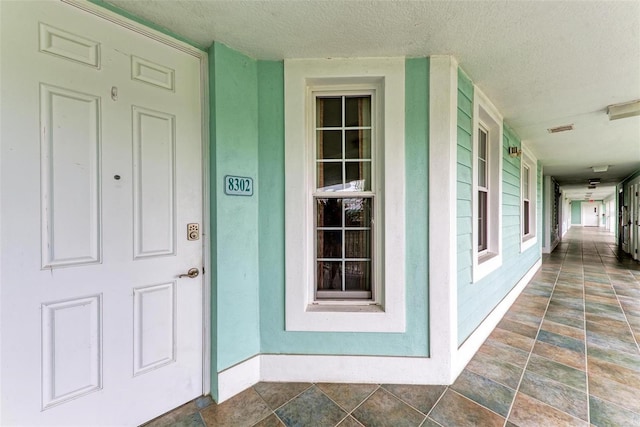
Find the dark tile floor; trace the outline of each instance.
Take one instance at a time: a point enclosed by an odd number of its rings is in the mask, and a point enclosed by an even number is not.
[[[331,426],[535,426],[640,426],[640,264],[618,253],[611,234],[592,228],[573,228],[554,252],[544,256],[542,267],[452,386],[375,385],[362,384],[259,383],[220,405],[205,397],[189,403],[151,422],[147,426]]]

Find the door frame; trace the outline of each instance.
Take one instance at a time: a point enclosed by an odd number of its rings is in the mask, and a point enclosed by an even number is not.
[[[202,139],[201,143],[202,169],[202,200],[203,204],[202,221],[202,233],[203,279],[202,306],[203,310],[202,365],[202,395],[211,393],[211,281],[207,275],[211,273],[210,240],[211,236],[210,211],[210,166],[209,162],[210,144],[209,119],[209,101],[208,56],[207,52],[177,39],[171,35],[159,31],[104,7],[85,0],[60,0],[60,1],[118,25],[125,30],[132,31],[195,57],[200,61],[200,80],[202,89],[200,94],[201,110],[201,131]]]

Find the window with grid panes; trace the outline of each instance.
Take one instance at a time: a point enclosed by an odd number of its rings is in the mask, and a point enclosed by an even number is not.
[[[488,170],[488,130],[481,125],[478,130],[477,178],[478,182],[477,188],[478,194],[478,253],[481,254],[488,250],[488,198],[489,189]]]
[[[313,193],[315,225],[315,287],[316,299],[372,299],[374,286],[373,220],[375,197],[372,184],[373,166],[373,130],[372,123],[373,93],[361,93],[337,94],[315,93],[315,184]]]
[[[530,169],[528,165],[524,165],[523,168],[522,186],[523,196],[523,236],[527,237],[530,233]]]

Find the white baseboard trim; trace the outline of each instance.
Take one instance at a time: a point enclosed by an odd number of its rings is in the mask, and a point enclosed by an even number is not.
[[[454,381],[493,330],[543,263],[540,258],[463,344],[453,356],[451,361],[448,357],[401,357],[317,355],[290,355],[264,354],[258,355],[218,373],[218,403],[221,403],[257,383],[261,381],[276,382],[314,382],[396,384],[438,384],[449,385]]]
[[[323,382],[356,383],[446,384],[450,383],[448,364],[440,362],[433,358],[419,357],[393,357],[357,356],[301,355],[262,355],[262,377],[264,381]]]
[[[261,368],[260,355],[257,355],[240,363],[224,370],[218,373],[218,397],[217,402],[221,403],[248,388],[257,383],[261,380]]]
[[[459,375],[500,321],[528,283],[540,268],[542,264],[541,257],[527,272],[514,287],[492,311],[459,348],[455,360],[453,367],[454,371],[454,378]]]

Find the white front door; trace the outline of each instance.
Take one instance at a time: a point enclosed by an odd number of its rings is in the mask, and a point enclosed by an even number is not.
[[[584,226],[599,227],[599,203],[582,203],[582,225]]]
[[[1,2],[1,62],[0,320],[0,425],[137,425],[203,394],[203,321],[202,240],[187,240],[188,223],[202,227],[202,124],[200,59],[69,5],[57,2]],[[201,272],[196,278],[177,277],[193,267]]]

